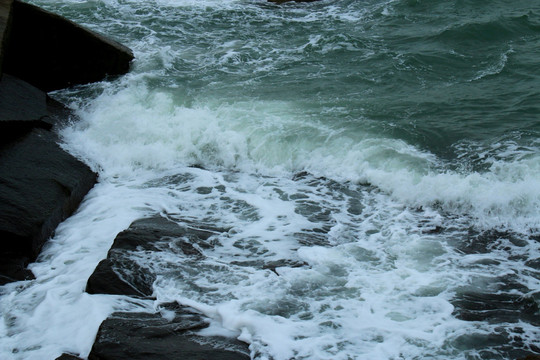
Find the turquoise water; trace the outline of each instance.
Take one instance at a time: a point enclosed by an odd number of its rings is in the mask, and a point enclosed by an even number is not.
[[[318,120],[349,130],[365,127],[376,135],[398,138],[448,157],[456,155],[446,150],[462,140],[485,141],[518,135],[534,139],[538,130],[538,88],[537,53],[540,46],[538,36],[540,22],[537,5],[528,1],[518,2],[400,1],[341,1],[275,6],[261,2],[225,3],[217,10],[212,3],[150,2],[134,6],[133,2],[115,2],[113,7],[102,2],[70,4],[62,8],[65,15],[108,33],[142,53],[134,69],[152,76],[149,86],[171,90],[184,105],[218,98],[221,103],[256,99],[293,102]],[[112,18],[117,21],[104,24],[104,19]]]
[[[371,1],[334,0],[276,5],[260,0],[50,1],[33,2],[110,36],[133,49],[136,57],[129,75],[51,94],[76,110],[82,120],[61,131],[67,149],[90,164],[100,175],[100,181],[79,212],[61,228],[52,244],[33,268],[39,280],[23,287],[3,290],[2,307],[15,314],[2,328],[2,358],[43,358],[69,350],[87,357],[99,322],[113,310],[135,307],[125,300],[85,295],[77,284],[84,283],[117,234],[138,217],[161,213],[180,222],[187,220],[232,228],[215,249],[205,250],[205,260],[195,263],[161,254],[137,260],[162,272],[154,286],[157,302],[175,300],[199,309],[231,334],[250,344],[253,359],[515,359],[539,352],[540,252],[540,70],[540,1]],[[61,322],[47,339],[29,340],[59,306]],[[97,314],[83,332],[79,313],[89,307]],[[276,274],[252,264],[282,261]],[[70,321],[77,340],[60,342]],[[44,295],[58,288],[65,289],[51,301]],[[41,308],[39,318],[20,309]],[[51,262],[66,279],[50,273]]]

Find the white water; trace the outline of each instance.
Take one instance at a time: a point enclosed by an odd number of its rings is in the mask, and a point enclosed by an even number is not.
[[[455,145],[463,167],[453,166],[426,149],[375,131],[366,118],[343,123],[338,115],[348,109],[331,108],[317,117],[301,101],[230,95],[226,80],[211,82],[195,97],[185,90],[182,77],[169,79],[183,60],[201,71],[221,66],[228,75],[245,62],[245,46],[257,47],[256,41],[212,43],[211,51],[189,47],[162,46],[163,40],[151,33],[131,42],[137,56],[133,72],[119,80],[57,94],[77,111],[83,120],[61,131],[66,149],[90,164],[100,175],[100,180],[75,215],[63,223],[31,268],[38,279],[0,286],[0,359],[53,359],[64,351],[88,357],[99,324],[114,310],[152,311],[160,302],[176,300],[199,309],[213,320],[212,331],[229,334],[249,343],[253,359],[457,359],[474,358],[476,349],[458,345],[475,334],[493,334],[502,326],[517,332],[514,325],[462,321],[453,317],[452,297],[469,289],[496,292],[501,277],[513,276],[534,295],[540,287],[538,272],[524,263],[540,256],[540,244],[529,235],[537,233],[540,226],[540,160],[537,141],[523,147],[510,138],[487,144],[471,141]],[[133,220],[157,213],[176,219],[232,228],[217,237],[220,245],[204,251],[205,259],[196,261],[166,252],[138,258],[142,265],[157,269],[160,274],[154,286],[156,301],[137,301],[119,296],[84,294],[85,283],[99,261],[104,258],[117,233],[127,228]],[[354,42],[326,48],[323,39],[312,35],[294,49],[254,60],[262,76],[280,69],[273,60],[294,61],[309,47],[325,52],[354,47]],[[518,245],[503,236],[485,253],[466,253],[457,245],[469,239],[468,231],[495,230],[515,232],[524,240]],[[237,9],[238,2],[181,1],[187,12],[210,7]],[[255,259],[262,263],[281,260],[305,266],[280,266],[274,271],[244,264]],[[530,324],[520,323],[525,341],[539,346],[540,332]],[[343,13],[332,7],[330,13],[344,21],[360,21],[364,13]],[[296,22],[316,21],[318,15],[294,10]],[[128,11],[131,3],[110,1],[105,4]],[[151,6],[180,5],[178,1],[158,1]],[[304,170],[308,175],[294,177]]]
[[[525,154],[512,163],[493,159],[490,173],[437,172],[437,158],[395,139],[359,140],[349,147],[343,145],[364,134],[339,134],[321,125],[308,124],[285,104],[250,103],[214,108],[176,107],[167,96],[132,86],[98,99],[81,113],[83,121],[63,131],[67,149],[89,161],[100,173],[100,184],[91,192],[76,215],[64,222],[32,268],[38,280],[7,285],[2,290],[2,359],[51,359],[66,351],[87,356],[100,322],[115,309],[153,309],[158,302],[176,300],[200,309],[222,327],[249,343],[255,358],[298,359],[379,359],[427,357],[463,358],[448,344],[463,334],[492,332],[496,325],[468,323],[453,318],[450,300],[457,288],[470,283],[485,289],[501,275],[508,272],[520,276],[531,290],[539,287],[538,279],[527,272],[522,260],[509,260],[504,253],[491,252],[488,258],[501,262],[496,268],[482,265],[483,254],[463,255],[452,248],[451,242],[473,221],[480,227],[494,225],[520,231],[538,225],[538,156]],[[183,260],[172,254],[160,253],[142,263],[169,275],[159,276],[155,286],[156,303],[134,301],[114,296],[87,295],[82,291],[95,265],[104,257],[116,234],[138,217],[160,212],[176,218],[233,228],[219,239],[222,246],[205,251],[206,261]],[[309,265],[301,268],[281,267],[275,272],[229,264],[233,261],[248,261],[258,257],[265,261],[288,260]],[[531,241],[527,246],[511,250],[525,259],[538,257],[539,245]],[[338,181],[313,178],[291,181],[292,173],[303,169]],[[293,133],[297,130],[314,136],[278,144],[283,133]],[[438,226],[451,229],[443,236],[425,233]],[[327,226],[330,230],[318,240],[311,229]],[[534,340],[538,330],[525,326],[525,336]],[[189,169],[186,164],[199,164],[213,170]],[[355,185],[366,180],[378,188]],[[315,238],[310,245],[302,243],[301,238]]]

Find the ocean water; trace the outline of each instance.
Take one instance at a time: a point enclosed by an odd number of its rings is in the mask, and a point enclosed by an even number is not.
[[[74,109],[81,119],[60,130],[64,148],[90,165],[100,177],[76,214],[61,224],[32,269],[38,279],[0,286],[0,359],[53,359],[64,351],[87,357],[100,323],[113,311],[153,311],[160,302],[175,301],[196,308],[213,320],[209,332],[235,337],[249,344],[252,359],[518,359],[540,351],[540,2],[483,0],[327,0],[277,5],[260,0],[41,0],[32,2],[118,40],[133,49],[136,58],[128,75],[51,94]],[[166,252],[134,255],[134,260],[159,272],[154,287],[155,301],[83,293],[88,278],[117,235],[134,220],[158,213],[180,223],[187,221],[231,229],[215,237],[216,246],[197,261]]]

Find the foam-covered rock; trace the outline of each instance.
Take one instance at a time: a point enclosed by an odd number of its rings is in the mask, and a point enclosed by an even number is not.
[[[169,248],[168,244],[174,242],[175,248],[184,255],[201,257],[202,255],[193,244],[206,248],[212,246],[206,241],[214,234],[225,231],[224,229],[208,228],[203,229],[189,226],[183,226],[159,216],[134,221],[128,229],[118,234],[106,258],[100,262],[87,282],[86,292],[93,294],[112,294],[145,297],[152,295],[152,284],[156,278],[156,274],[149,268],[144,268],[130,257],[131,253],[135,251],[159,251],[164,248]]]

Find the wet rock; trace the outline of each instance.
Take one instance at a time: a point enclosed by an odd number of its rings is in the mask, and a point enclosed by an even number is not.
[[[527,355],[526,357],[519,359],[522,360],[540,360],[540,354],[530,354],[532,355]]]
[[[133,56],[130,50],[117,43],[85,29],[61,17],[20,1],[0,0],[0,210],[0,261],[0,284],[33,278],[33,274],[24,267],[36,258],[46,240],[52,236],[57,225],[74,212],[83,198],[96,182],[97,176],[84,164],[62,150],[58,144],[59,139],[52,129],[56,123],[67,122],[72,116],[71,112],[43,92],[73,85],[102,80],[105,76],[126,73]]]
[[[519,360],[540,360],[540,354],[533,354],[529,355]]]
[[[1,71],[4,51],[3,50],[9,36],[9,32],[11,25],[11,20],[12,6],[13,0],[0,0],[0,75]]]
[[[35,278],[34,274],[29,270],[25,268],[28,264],[28,258],[24,257],[12,257],[3,255],[5,256],[0,256],[0,286],[10,282],[28,280],[36,279]]]
[[[229,338],[200,336],[196,332],[207,327],[209,323],[208,319],[176,303],[160,304],[160,313],[114,313],[101,324],[89,360],[156,359],[250,359],[247,344]],[[213,236],[228,230],[209,226],[196,226],[188,221],[173,221],[159,216],[134,221],[128,229],[118,234],[105,260],[101,261],[88,281],[87,293],[118,294],[139,297],[149,297],[152,293],[152,285],[156,275],[150,264],[137,263],[137,256],[151,252],[168,251],[191,257],[204,257],[198,249],[213,246]]]
[[[86,292],[93,294],[111,294],[132,296],[141,297],[148,297],[152,295],[152,284],[155,279],[154,274],[148,273],[140,269],[133,269],[134,264],[130,264],[132,274],[139,274],[136,276],[124,277],[118,274],[127,272],[126,268],[120,268],[114,269],[113,261],[109,259],[105,259],[100,262],[87,282]]]
[[[46,240],[52,236],[57,225],[71,214],[78,206],[87,192],[93,187],[97,177],[87,166],[61,149],[58,143],[58,136],[51,130],[56,123],[67,121],[72,117],[71,112],[61,104],[50,98],[42,91],[15,77],[4,73],[0,82],[0,211],[3,215],[0,219],[0,256],[3,260],[0,269],[0,283],[32,279],[34,275],[23,267],[36,258]]]
[[[51,129],[52,124],[49,120],[49,114],[47,106],[47,96],[44,92],[17,78],[7,74],[3,74],[0,81],[0,145],[14,140],[35,128]]]
[[[234,360],[249,359],[249,352],[247,344],[232,339],[221,337],[205,337],[197,335],[197,331],[209,326],[207,320],[201,315],[191,312],[187,309],[178,305],[174,306],[168,305],[166,310],[174,314],[165,318],[158,313],[154,314],[144,313],[114,313],[101,324],[96,339],[89,356],[89,360],[134,360],[173,359],[192,360],[207,359]]]
[[[457,318],[468,321],[486,321],[490,323],[516,323],[520,321],[524,321],[540,327],[540,320],[537,315],[539,310],[537,303],[533,298],[516,294],[500,293],[496,294],[469,292],[458,295],[456,299],[451,302],[456,307],[455,314]]]
[[[96,174],[87,166],[60,148],[55,133],[42,129],[34,129],[17,141],[4,145],[0,150],[0,214],[0,254],[10,254],[12,258],[25,257],[31,260],[35,259],[45,242],[53,233],[57,225],[74,212],[85,195],[93,186],[96,180]]]
[[[171,238],[179,240],[175,244],[180,247],[183,253],[190,255],[200,255],[200,252],[193,247],[194,243],[204,248],[210,248],[213,246],[207,240],[212,236],[228,230],[210,226],[198,227],[196,225],[186,221],[182,221],[184,226],[160,216],[156,216],[151,218],[141,219],[133,222],[128,229],[118,234],[110,250],[116,250],[133,251],[138,250],[159,251],[164,243],[169,243]]]
[[[462,335],[455,339],[452,345],[459,350],[465,350],[472,351],[476,354],[475,358],[484,360],[503,359],[521,359],[530,353],[525,344],[519,339],[515,340],[511,333],[518,329],[509,329],[502,327],[495,327],[491,333],[475,333]]]
[[[155,252],[166,250],[189,256],[199,257],[203,256],[197,248],[212,248],[212,236],[226,231],[227,230],[210,226],[198,227],[189,222],[182,222],[183,226],[160,216],[134,221],[128,229],[118,234],[105,260],[101,261],[88,281],[86,291],[92,294],[115,294],[133,296],[142,296],[146,297],[152,295],[152,285],[156,278],[156,275],[151,267],[143,267],[132,257],[134,253]]]
[[[59,357],[54,360],[83,360],[83,359],[79,357],[72,354],[63,353],[60,357]]]
[[[112,76],[126,73],[129,69],[133,56],[131,50],[120,44],[57,15],[30,4],[24,3],[17,0],[13,2],[11,18],[11,28],[5,51],[3,51],[3,70],[26,81],[47,92],[75,85],[100,81],[108,76]]]

